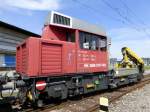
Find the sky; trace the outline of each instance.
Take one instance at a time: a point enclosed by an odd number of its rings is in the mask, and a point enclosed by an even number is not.
[[[125,46],[130,48],[135,52],[141,57],[150,57],[150,51],[149,53],[150,47],[150,10],[149,3],[150,5],[150,0],[0,0],[0,20],[16,26],[35,33],[40,34],[42,33],[42,30],[46,16],[47,16],[48,12],[53,10],[73,17],[81,19],[88,22],[99,26],[104,28],[106,32],[108,37],[111,38],[110,57],[113,58],[120,58],[122,57],[121,52],[121,48]]]

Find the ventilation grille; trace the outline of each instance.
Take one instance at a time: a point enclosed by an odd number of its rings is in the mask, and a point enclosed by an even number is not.
[[[17,72],[22,73],[26,74],[25,73],[27,72],[28,62],[28,50],[26,46],[26,43],[25,43],[21,45],[17,48],[17,53],[16,51],[17,55],[17,61],[16,59],[17,63],[17,67],[16,65],[17,69]]]
[[[67,27],[72,27],[72,18],[68,16],[55,12],[52,12],[52,18],[51,23],[57,25]]]
[[[41,57],[42,55],[41,59],[42,58],[41,62],[42,60],[41,65],[41,70],[42,74],[58,73],[61,73],[62,71],[62,46],[60,45],[48,43],[43,42],[42,45],[42,50],[41,55],[42,53]]]
[[[26,73],[27,69],[27,65],[28,57],[27,50],[26,43],[22,45],[22,64],[21,62],[22,66],[22,73]]]

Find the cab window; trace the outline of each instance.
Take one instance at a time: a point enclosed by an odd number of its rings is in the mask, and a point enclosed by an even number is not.
[[[75,34],[70,32],[66,32],[66,40],[69,42],[75,42]]]
[[[106,41],[106,37],[96,35],[84,32],[80,31],[79,36],[79,41],[81,50],[82,49],[95,50],[99,50],[103,51],[106,50],[107,45]]]
[[[82,49],[90,49],[90,39],[89,35],[85,34],[87,33],[82,32],[81,31],[79,35],[80,47]]]
[[[100,38],[99,41],[99,49],[102,51],[106,51],[107,47],[107,43],[106,39],[102,38]]]
[[[91,42],[90,40],[91,44],[91,50],[97,50],[97,46],[96,41],[97,41],[97,37],[96,37],[92,35],[91,36]]]

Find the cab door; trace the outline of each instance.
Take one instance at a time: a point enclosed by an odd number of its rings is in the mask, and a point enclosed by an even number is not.
[[[76,50],[75,52],[76,48],[75,50],[76,47],[75,43],[67,42],[65,42],[63,46],[63,67],[64,73],[76,73]]]

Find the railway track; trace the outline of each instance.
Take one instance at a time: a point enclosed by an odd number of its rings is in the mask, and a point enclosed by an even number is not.
[[[123,96],[137,89],[139,89],[146,85],[147,84],[149,84],[150,82],[150,76],[145,76],[145,77],[140,83],[132,85],[133,86],[126,86],[122,88],[120,88],[116,91],[112,92],[112,94],[103,95],[109,99],[109,103],[112,103],[116,101],[122,97]],[[93,107],[89,108],[85,111],[83,112],[97,112],[99,108],[99,104],[95,104]]]
[[[119,88],[112,91],[105,90],[105,91],[98,92],[89,94],[84,96],[81,96],[76,99],[76,98],[69,100],[63,101],[58,103],[45,105],[43,108],[33,109],[27,109],[21,110],[24,112],[41,112],[39,111],[46,112],[96,112],[99,108],[99,103],[98,105],[99,99],[99,97],[103,96],[108,98],[110,103],[114,102],[120,98],[124,95],[131,92],[132,91],[138,89],[142,87],[146,84],[149,84],[150,82],[150,75],[146,75],[143,80],[139,83],[131,85],[127,85]]]

